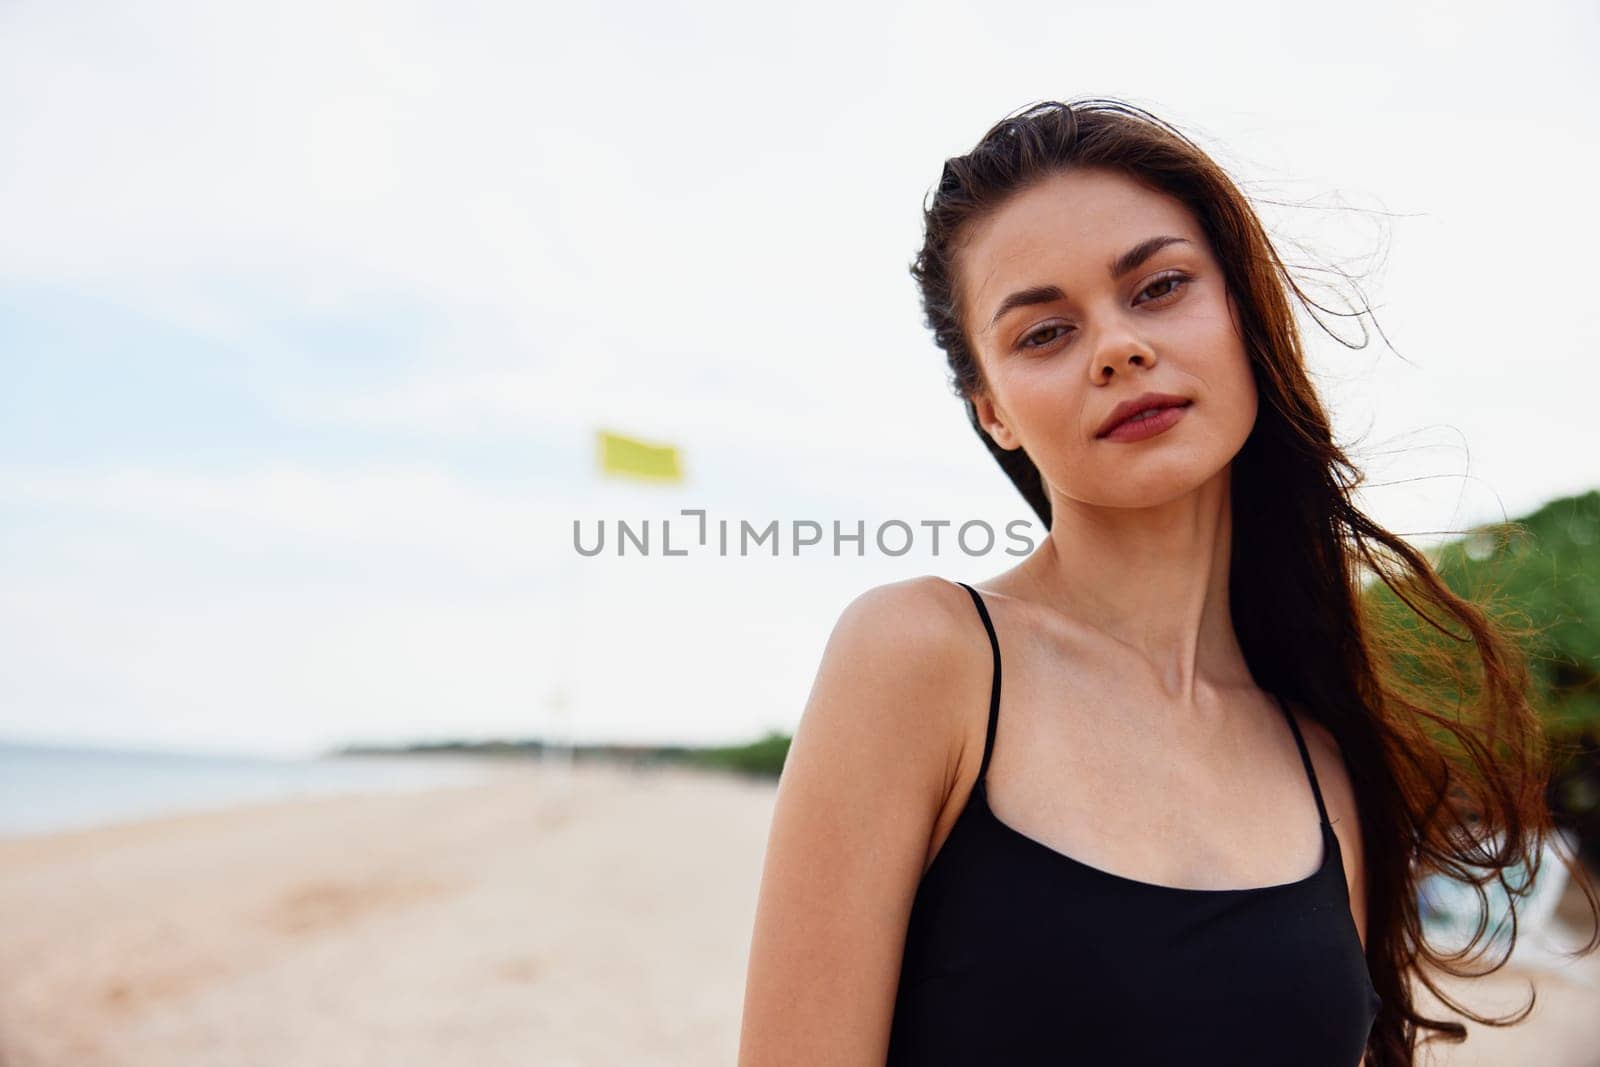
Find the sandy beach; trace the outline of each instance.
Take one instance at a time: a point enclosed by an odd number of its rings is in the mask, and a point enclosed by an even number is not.
[[[507,765],[487,783],[417,793],[299,800],[0,843],[0,1063],[7,1067],[98,1067],[102,1065],[358,1065],[709,1065],[735,1062],[748,941],[774,784],[679,770],[578,765],[567,771],[530,763]],[[1571,979],[1538,975],[1540,1004],[1532,1020],[1511,1032],[1474,1031],[1467,1045],[1424,1061],[1439,1064],[1600,1063],[1600,984],[1600,965],[1591,960]],[[1473,1005],[1514,1006],[1529,977],[1508,970],[1472,985]]]

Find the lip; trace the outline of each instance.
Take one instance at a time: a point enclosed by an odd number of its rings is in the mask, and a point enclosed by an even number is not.
[[[1118,404],[1096,432],[1096,438],[1105,438],[1124,421],[1151,408],[1185,407],[1192,403],[1188,398],[1175,395],[1156,392],[1147,392],[1137,397]]]
[[[1156,412],[1147,417],[1125,420],[1100,439],[1107,441],[1123,443],[1139,441],[1164,433],[1185,417],[1187,405],[1177,405],[1151,409],[1146,409]]]

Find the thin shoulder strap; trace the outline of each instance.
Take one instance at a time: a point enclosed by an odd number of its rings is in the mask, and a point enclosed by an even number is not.
[[[1328,816],[1312,762],[1295,718],[1280,695],[1273,694],[1274,698],[1288,721],[1293,733],[1312,788],[1321,820],[1324,825],[1328,825]]]
[[[971,585],[957,581],[971,595],[988,635],[993,655],[993,674],[985,745],[977,778],[978,783],[984,783],[996,735],[1001,689],[1001,661],[1000,650],[995,630],[983,598]]]

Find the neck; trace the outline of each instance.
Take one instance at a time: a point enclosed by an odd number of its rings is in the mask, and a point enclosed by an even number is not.
[[[1228,468],[1184,497],[1149,508],[1102,507],[1069,500],[1052,501],[1052,529],[1042,545],[1019,569],[1029,597],[1112,640],[1145,664],[1173,705],[1198,709],[1215,705],[1212,693],[1253,685],[1233,628],[1229,604],[1232,523]]]

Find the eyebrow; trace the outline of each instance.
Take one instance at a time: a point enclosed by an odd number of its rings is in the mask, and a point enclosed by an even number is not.
[[[1163,248],[1175,243],[1192,244],[1188,239],[1172,235],[1157,235],[1144,240],[1114,259],[1108,266],[1109,276],[1116,280],[1136,269]],[[1040,285],[1012,292],[1001,301],[984,332],[991,331],[1002,317],[1016,308],[1056,301],[1065,298],[1065,292],[1055,285]]]

